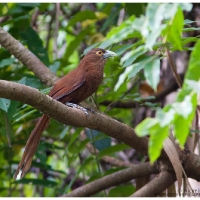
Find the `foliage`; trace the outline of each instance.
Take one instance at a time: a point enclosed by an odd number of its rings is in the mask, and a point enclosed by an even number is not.
[[[197,103],[197,96],[200,92],[199,73],[199,59],[200,43],[198,37],[191,36],[183,37],[184,33],[200,29],[193,27],[193,21],[184,18],[184,12],[192,11],[192,3],[157,3],[138,3],[134,4],[122,3],[102,3],[92,4],[64,3],[60,4],[44,3],[2,3],[0,7],[1,26],[35,54],[42,62],[59,76],[62,76],[76,67],[80,60],[82,53],[86,53],[93,47],[111,48],[118,54],[118,58],[108,60],[105,69],[105,77],[95,96],[95,101],[103,112],[130,126],[135,128],[137,135],[141,137],[149,135],[149,157],[151,162],[155,161],[159,156],[163,147],[163,143],[172,130],[179,144],[183,148],[191,129],[191,124],[195,114]],[[131,151],[130,147],[118,141],[114,141],[103,133],[88,129],[69,127],[52,120],[48,128],[43,134],[42,140],[36,154],[36,160],[32,165],[32,169],[23,180],[15,182],[12,178],[22,154],[22,150],[37,119],[41,114],[29,106],[3,98],[0,101],[0,155],[1,165],[0,196],[20,196],[21,192],[25,196],[59,196],[85,183],[106,175],[106,170],[121,170],[121,168],[109,166],[99,163],[101,158],[108,155],[117,158]],[[179,51],[185,51],[190,53],[190,59],[182,87],[179,91],[174,102],[163,107],[154,104],[149,100],[151,95],[156,93],[158,89],[162,70],[160,64],[165,56],[166,48],[172,52]],[[50,90],[44,86],[38,78],[4,48],[0,48],[0,79],[21,83],[38,89],[45,94]],[[136,123],[137,110],[111,107],[119,100],[125,102],[132,101],[137,103],[138,107],[144,105],[156,113],[154,117],[146,117]],[[126,185],[121,185],[111,189],[107,196],[129,196],[136,190],[131,182]],[[149,95],[145,103],[140,91],[140,83],[145,80],[154,92]],[[86,149],[87,142],[92,144],[100,151],[98,155],[88,153]],[[80,134],[84,130],[88,137],[83,141],[79,140]],[[143,161],[143,157],[136,153],[137,161]],[[100,192],[95,196],[105,196],[105,192]],[[188,46],[192,42],[196,43],[194,47]],[[123,18],[119,17],[122,10],[124,14]],[[112,102],[105,107],[105,101]],[[59,7],[61,14],[56,13]],[[134,162],[131,158],[128,162]],[[135,155],[134,151],[131,155]]]

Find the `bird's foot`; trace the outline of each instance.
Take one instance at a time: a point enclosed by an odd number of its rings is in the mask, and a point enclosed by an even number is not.
[[[83,111],[84,111],[84,113],[88,116],[89,115],[88,110],[90,110],[83,107],[73,103],[67,102],[66,105],[70,107],[79,109]],[[91,112],[93,113],[92,109]]]

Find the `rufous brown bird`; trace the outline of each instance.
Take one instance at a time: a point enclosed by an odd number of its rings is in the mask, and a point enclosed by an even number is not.
[[[107,58],[112,57],[118,55],[111,51],[98,48],[94,48],[88,52],[80,62],[77,68],[66,75],[57,81],[53,87],[48,95],[54,99],[68,105],[73,107],[74,104],[77,108],[78,106],[77,104],[84,100],[93,94],[98,88],[103,78],[103,71],[105,63]],[[40,119],[31,133],[30,137],[28,138],[22,158],[19,164],[16,172],[14,176],[15,179],[19,179],[23,178],[25,174],[29,169],[31,165],[33,157],[39,144],[42,133],[49,123],[50,119],[47,115],[43,115]],[[83,110],[87,115],[86,109]]]

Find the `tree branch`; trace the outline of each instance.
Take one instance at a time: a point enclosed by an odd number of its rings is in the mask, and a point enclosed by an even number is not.
[[[62,196],[63,197],[87,197],[92,195],[103,190],[126,182],[131,180],[132,179],[140,178],[148,175],[157,173],[159,172],[157,168],[156,167],[156,162],[154,165],[150,165],[150,163],[143,163],[138,165],[110,174],[99,179],[85,185],[76,189],[69,193]]]
[[[139,138],[135,133],[133,129],[125,124],[119,122],[115,120],[108,116],[98,113],[92,114],[91,112],[89,116],[84,115],[86,114],[78,109],[74,109],[64,105],[48,96],[41,93],[36,89],[20,84],[8,81],[0,80],[0,97],[18,101],[28,104],[52,118],[64,124],[70,125],[76,127],[87,127],[104,133],[123,142],[133,148],[145,155],[149,154],[148,153],[148,137]],[[163,150],[161,157],[167,157]]]
[[[164,171],[160,173],[159,176],[154,178],[154,179],[139,190],[135,192],[132,196],[133,197],[153,197],[157,196],[172,184],[176,181],[176,177],[174,173],[166,172],[168,171]]]
[[[39,78],[42,82],[43,83],[48,86],[52,86],[58,78],[55,74],[44,65],[33,53],[23,46],[20,42],[13,38],[10,34],[5,31],[0,27],[0,45],[1,45],[5,48],[12,54],[20,61],[25,65],[27,66],[29,70],[33,71],[35,75],[39,77]]]

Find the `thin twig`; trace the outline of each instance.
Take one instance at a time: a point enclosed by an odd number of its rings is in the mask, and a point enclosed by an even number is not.
[[[182,86],[182,81],[179,75],[178,74],[176,69],[177,69],[172,57],[167,47],[166,46],[167,57],[168,59],[173,72],[177,83],[180,89]]]

